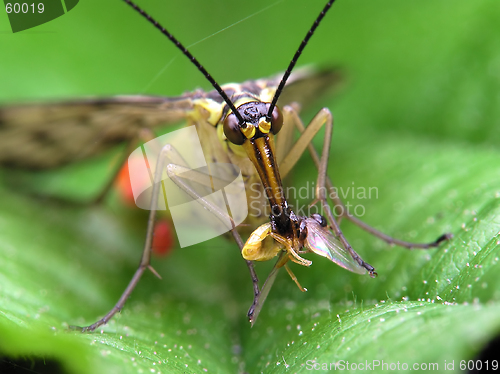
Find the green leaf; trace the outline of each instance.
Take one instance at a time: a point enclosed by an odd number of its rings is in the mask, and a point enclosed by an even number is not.
[[[329,174],[359,217],[385,233],[409,241],[428,242],[449,231],[456,237],[438,248],[425,251],[391,247],[347,222],[341,222],[344,233],[358,253],[378,270],[378,278],[352,274],[316,256],[310,269],[293,265],[293,271],[308,292],[302,294],[284,271],[280,273],[254,329],[246,322],[246,312],[252,300],[251,281],[235,244],[223,238],[173,252],[167,259],[155,259],[153,265],[163,280],[146,273],[121,313],[100,331],[84,334],[68,330],[69,325],[88,325],[111,309],[135,271],[143,245],[146,223],[145,213],[121,206],[113,197],[100,206],[71,206],[28,195],[25,190],[43,191],[83,200],[95,195],[106,181],[114,156],[41,174],[0,171],[0,366],[33,360],[35,372],[54,362],[65,373],[92,373],[309,372],[315,362],[321,373],[335,363],[438,364],[440,369],[461,370],[460,361],[474,358],[500,331],[500,281],[498,275],[500,251],[500,102],[500,45],[497,37],[500,5],[491,1],[453,2],[449,0],[410,2],[336,1],[298,63],[339,64],[345,73],[345,85],[337,97],[320,99],[318,105],[328,106],[336,118]],[[14,35],[3,35],[0,80],[2,102],[35,99],[145,92],[174,96],[198,86],[209,88],[201,75],[163,36],[123,4],[86,1],[65,16],[34,29]],[[295,0],[273,4],[263,1],[252,2],[252,8],[236,3],[197,2],[187,8],[184,2],[140,4],[188,46],[256,12],[253,17],[190,48],[220,83],[270,75],[283,70],[323,3],[307,4]],[[312,188],[317,174],[306,156],[300,162],[288,186]],[[256,264],[262,282],[273,264]],[[5,15],[0,29],[9,30]],[[148,84],[166,64],[165,72]],[[313,112],[302,114],[306,122]],[[383,371],[381,365],[369,371]]]

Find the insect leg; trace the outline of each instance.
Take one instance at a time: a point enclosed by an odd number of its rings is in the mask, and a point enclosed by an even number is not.
[[[151,207],[148,221],[146,238],[141,260],[139,266],[131,280],[115,305],[103,318],[88,326],[83,327],[71,326],[72,329],[81,329],[82,332],[93,331],[100,326],[105,324],[118,312],[122,309],[126,301],[137,285],[142,275],[147,268],[150,268],[155,275],[159,276],[150,265],[152,239],[156,214],[161,184],[161,177],[166,156],[166,152],[170,151],[170,147],[165,146],[160,153],[158,157],[158,163],[155,172],[151,202]]]
[[[158,156],[158,160],[154,174],[150,211],[148,221],[146,238],[140,264],[131,280],[115,305],[104,317],[93,324],[85,327],[81,327],[71,326],[72,329],[78,329],[84,332],[89,331],[93,331],[100,326],[105,324],[118,312],[122,309],[126,301],[137,285],[142,275],[146,269],[150,269],[155,275],[161,278],[155,270],[150,266],[151,252],[151,248],[153,237],[154,226],[160,191],[162,188],[162,174],[165,169],[174,182],[188,194],[210,211],[219,219],[231,222],[231,230],[241,250],[243,246],[241,238],[237,232],[234,222],[231,217],[224,213],[204,199],[198,195],[177,176],[176,172],[179,173],[190,169],[180,165],[171,164],[165,165],[165,163],[174,160],[184,165],[185,162],[176,150],[168,144],[161,149]],[[251,261],[247,261],[254,285],[254,294],[258,294],[258,279]],[[213,183],[213,180],[206,183]],[[203,181],[200,177],[198,181]]]
[[[225,186],[225,181],[219,181],[211,175],[207,180],[208,176],[205,174],[194,172],[179,165],[169,164],[167,167],[167,172],[170,179],[179,187],[213,214],[224,223],[229,220],[231,224],[231,228],[230,230],[241,252],[244,246],[244,243],[236,228],[234,220],[227,213],[222,211],[218,208],[202,197],[185,182],[186,176],[191,180],[195,180],[196,182],[207,186],[211,186],[222,191],[225,197],[224,189],[217,188],[222,182]],[[253,261],[245,260],[251,276],[254,294],[254,300],[253,305],[256,305],[260,294],[259,285],[259,281],[253,265]],[[182,174],[182,177],[178,176]]]
[[[270,231],[270,236],[274,238],[277,242],[281,244],[285,247],[287,252],[289,255],[289,259],[294,262],[303,266],[310,266],[312,263],[312,261],[304,259],[305,258],[300,257],[294,249],[287,240],[287,239],[278,234],[271,232]]]
[[[249,309],[247,315],[252,327],[255,323],[261,310],[264,303],[273,285],[279,270],[288,260],[287,254],[283,251],[274,266],[263,285],[261,290],[259,294],[255,297],[253,303]]]
[[[325,184],[329,192],[329,196],[334,203],[339,217],[345,217],[361,228],[391,245],[398,245],[409,249],[413,248],[422,249],[426,249],[436,247],[443,241],[451,239],[453,235],[449,233],[445,233],[432,242],[428,243],[416,243],[400,240],[387,235],[377,230],[351,214],[350,214],[337,193],[330,178],[325,173]],[[283,112],[285,116],[289,117],[301,134],[305,131],[305,127],[294,109],[290,107],[285,107]],[[318,154],[312,143],[306,145],[312,158],[312,159],[319,171],[321,162]],[[298,158],[294,161],[297,162]]]
[[[306,148],[315,150],[312,144],[312,140],[322,127],[325,126],[324,142],[321,160],[315,152],[316,159],[314,160],[318,169],[318,177],[316,187],[316,199],[321,202],[323,210],[328,221],[334,233],[339,239],[344,247],[358,264],[363,267],[369,272],[370,276],[376,276],[375,268],[367,263],[356,253],[343,234],[337,222],[333,216],[332,212],[328,204],[325,185],[328,162],[330,155],[330,148],[333,131],[333,123],[331,114],[329,110],[324,108],[317,114],[305,129],[296,111],[292,107],[286,106],[283,111],[284,119],[295,124],[301,133],[300,137],[287,156],[279,166],[285,176],[296,163]]]
[[[295,282],[298,287],[302,292],[306,292],[307,290],[307,289],[302,287],[299,282],[297,278],[293,272],[292,271],[286,263],[284,266],[292,280]]]

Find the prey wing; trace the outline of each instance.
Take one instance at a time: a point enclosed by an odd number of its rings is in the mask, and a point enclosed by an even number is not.
[[[307,218],[306,221],[307,228],[306,247],[316,254],[327,258],[331,261],[344,268],[355,273],[362,274],[366,273],[366,269],[359,265],[352,257],[337,238],[327,228],[323,227],[315,220],[311,218]]]

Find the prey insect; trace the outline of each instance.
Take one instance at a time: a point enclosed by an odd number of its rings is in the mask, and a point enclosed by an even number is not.
[[[327,258],[345,268],[358,273],[366,272],[375,277],[375,269],[367,263],[353,250],[340,229],[337,220],[344,217],[389,243],[411,248],[433,248],[450,236],[444,234],[434,242],[426,244],[409,243],[386,236],[360,221],[345,209],[335,217],[327,200],[327,196],[339,207],[344,207],[327,175],[327,169],[333,125],[330,112],[326,109],[321,110],[306,128],[302,123],[296,106],[286,106],[279,110],[278,99],[282,101],[292,85],[317,80],[320,87],[332,81],[332,72],[313,75],[292,72],[299,57],[316,29],[334,1],[327,3],[302,42],[282,77],[251,81],[238,85],[220,86],[188,50],[170,33],[130,0],[123,0],[150,22],[182,51],[214,87],[215,91],[207,93],[197,91],[172,99],[160,97],[122,97],[107,99],[90,99],[56,104],[24,105],[1,108],[0,115],[5,139],[11,139],[0,150],[0,163],[12,166],[38,168],[53,167],[95,154],[115,143],[126,140],[130,143],[140,138],[141,130],[184,119],[198,129],[204,150],[219,162],[232,162],[241,169],[248,185],[258,183],[268,201],[270,212],[269,216],[257,217],[256,221],[270,220],[252,233],[245,245],[235,227],[231,231],[249,267],[254,288],[254,300],[248,314],[250,320],[254,323],[279,269],[284,266],[297,284],[303,290],[288,266],[288,260],[308,267],[312,262],[301,257],[301,253],[312,252]],[[307,148],[318,169],[316,199],[321,205],[325,216],[302,217],[295,214],[284,194],[281,179],[288,174]],[[122,308],[146,269],[150,269],[150,254],[156,208],[152,202],[145,245],[139,268],[115,306],[102,319],[82,330],[92,330],[106,323]],[[278,260],[262,288],[259,288],[252,261],[257,260],[269,260],[278,256]],[[64,125],[64,132],[77,131],[81,139],[79,148],[65,147],[59,131]],[[314,148],[310,141],[323,126],[326,130],[321,157]],[[299,140],[291,147],[294,128],[301,133]],[[157,196],[159,183],[154,184],[153,198]],[[221,213],[208,205],[216,217]],[[33,146],[32,139],[35,133],[38,140]],[[279,131],[280,135],[275,142],[274,137]]]

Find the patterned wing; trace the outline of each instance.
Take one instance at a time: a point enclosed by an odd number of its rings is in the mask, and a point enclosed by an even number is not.
[[[24,104],[0,107],[0,165],[4,166],[33,169],[40,169],[56,167],[95,155],[121,142],[132,139],[137,136],[141,128],[150,128],[163,124],[175,123],[185,118],[192,107],[192,98],[200,92],[196,92],[177,98],[169,98],[149,96],[126,96],[103,99],[88,99],[54,103]]]
[[[311,66],[295,70],[290,77],[278,101],[278,104],[282,110],[284,105],[288,105],[292,103],[296,103],[300,105],[300,109],[307,110],[311,108],[315,102],[319,100],[325,94],[337,91],[343,82],[343,78],[339,69],[332,68],[324,69],[315,69]],[[292,124],[286,124],[278,135],[276,146],[276,155],[278,162],[282,161],[292,148],[297,130]]]
[[[13,105],[0,107],[0,165],[5,166],[30,169],[45,169],[59,166],[87,158],[100,153],[120,143],[137,137],[140,129],[174,123],[186,118],[193,107],[193,99],[212,96],[218,103],[223,101],[214,90],[206,95],[203,91],[196,91],[177,98],[170,98],[150,96],[125,96],[110,98],[92,98],[63,102]],[[278,103],[285,104],[297,102],[303,105],[329,88],[334,87],[339,80],[338,72],[332,69],[318,70],[305,68],[297,70],[291,75]],[[270,78],[251,81],[238,85],[239,89],[247,90],[258,95],[264,88],[273,95],[283,74],[279,74]]]
[[[295,70],[291,75],[278,101],[278,105],[283,106],[295,102],[300,104],[302,108],[307,110],[319,99],[329,93],[337,91],[342,85],[344,81],[343,74],[339,68],[329,67],[330,68],[317,69],[311,66],[308,66]]]

